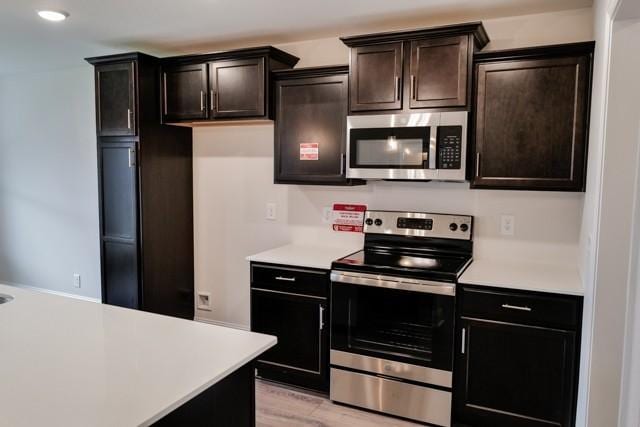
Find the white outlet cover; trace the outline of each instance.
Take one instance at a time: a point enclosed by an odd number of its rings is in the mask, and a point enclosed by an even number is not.
[[[322,219],[323,223],[328,224],[332,222],[333,220],[333,211],[332,207],[324,207],[322,216],[323,215]]]
[[[75,273],[73,276],[73,283],[74,287],[79,288],[81,287],[81,278],[80,274]]]
[[[504,236],[513,236],[515,232],[515,217],[512,215],[502,215],[500,223],[500,234]]]
[[[196,305],[198,310],[211,311],[212,311],[212,305],[211,294],[208,292],[197,292],[197,297],[196,295],[197,300]]]

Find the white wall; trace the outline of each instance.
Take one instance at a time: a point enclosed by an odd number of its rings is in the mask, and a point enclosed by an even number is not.
[[[577,251],[584,195],[579,193],[528,192],[468,190],[468,184],[434,183],[399,183],[381,182],[354,188],[273,185],[273,125],[264,125],[206,127],[194,129],[194,168],[196,289],[212,293],[213,312],[197,311],[197,317],[215,322],[245,326],[249,324],[249,265],[244,259],[247,255],[290,242],[304,242],[315,244],[352,246],[361,243],[362,235],[332,232],[322,221],[322,209],[336,202],[362,202],[379,209],[401,209],[472,214],[476,216],[476,257],[529,257],[577,264]],[[583,41],[592,39],[592,21],[591,8],[553,13],[483,20],[492,42],[488,48],[512,48],[534,45]],[[300,67],[348,63],[348,50],[335,37],[277,46],[301,57]],[[516,215],[516,235],[512,238],[503,238],[497,233],[500,214]],[[266,202],[276,202],[278,218],[275,222],[264,219]],[[435,25],[461,21],[453,18],[450,22],[429,22],[422,25]],[[420,22],[410,22],[405,28],[420,26]]]
[[[94,298],[100,298],[99,272],[97,169],[92,69],[87,67],[11,76],[0,78],[0,282],[32,286]],[[81,274],[82,286],[79,290],[73,286],[73,273]]]

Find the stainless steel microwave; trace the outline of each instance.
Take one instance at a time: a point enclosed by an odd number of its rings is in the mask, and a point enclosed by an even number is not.
[[[467,111],[456,112],[414,113],[381,115],[367,115],[349,116],[347,122],[347,178],[398,180],[432,180],[465,181],[467,145]]]

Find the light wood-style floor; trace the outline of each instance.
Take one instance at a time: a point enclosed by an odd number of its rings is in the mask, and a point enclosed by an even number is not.
[[[416,427],[421,425],[344,406],[334,404],[322,396],[279,385],[264,381],[256,380],[256,397],[257,427],[369,427],[373,426],[388,427]]]

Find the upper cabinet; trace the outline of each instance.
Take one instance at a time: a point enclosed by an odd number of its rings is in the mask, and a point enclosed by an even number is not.
[[[271,71],[291,68],[297,63],[298,58],[273,47],[262,47],[202,55],[183,56],[163,59],[162,72],[162,113],[163,123],[202,122],[220,120],[253,119],[272,119],[271,103],[269,102],[270,76]]]
[[[125,61],[117,63],[100,64],[96,66],[95,73],[97,120],[97,136],[129,136],[136,135],[135,99],[136,95],[135,80],[135,61]]]
[[[484,53],[475,56],[476,99],[475,112],[475,157],[472,187],[479,188],[580,191],[584,191],[587,145],[587,132],[591,87],[592,62],[594,43],[581,43]]]
[[[348,78],[348,66],[335,66],[281,71],[274,74],[275,88],[275,183],[284,183],[340,185],[364,184],[363,181],[347,179],[345,175]]]
[[[351,66],[353,71],[350,75],[351,90],[350,95],[351,111],[371,111],[396,110],[402,108],[401,80],[403,65],[403,42],[396,42],[367,46],[361,46],[353,47],[351,51]]]
[[[341,38],[350,48],[350,77],[349,111],[353,113],[374,112],[413,111],[427,109],[468,109],[471,103],[471,70],[473,53],[482,48],[490,41],[481,22],[419,30],[385,33]]]
[[[187,65],[164,66],[162,73],[163,113],[164,122],[187,120],[203,120],[208,117],[206,108],[207,80],[207,67],[203,64],[191,64]]]

